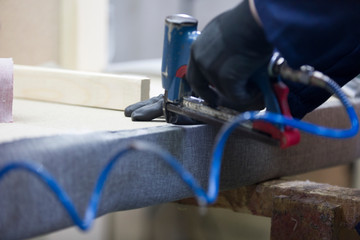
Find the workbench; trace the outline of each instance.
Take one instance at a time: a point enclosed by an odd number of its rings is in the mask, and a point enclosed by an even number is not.
[[[218,129],[207,125],[179,126],[168,124],[161,119],[150,122],[131,122],[131,118],[125,118],[122,111],[86,107],[19,99],[14,99],[14,123],[0,125],[0,147],[1,165],[19,160],[39,163],[53,175],[70,196],[82,217],[98,175],[106,163],[117,151],[135,140],[147,141],[165,148],[206,187],[211,149]],[[302,133],[302,140],[300,144],[285,150],[237,135],[230,138],[225,150],[221,175],[221,191],[235,189],[272,179],[342,164],[350,163],[360,157],[360,136],[345,140],[326,139]],[[111,173],[103,191],[97,217],[111,212],[132,209],[185,199],[193,196],[192,192],[183,183],[158,157],[148,153],[132,152],[122,158]],[[55,231],[73,225],[67,213],[44,184],[27,172],[18,171],[10,174],[0,182],[0,209],[0,227],[1,237],[5,239],[21,239]],[[343,128],[349,127],[344,112],[337,100],[331,100],[308,115],[305,120],[328,126]],[[354,99],[354,105],[359,113],[360,107],[360,100]]]

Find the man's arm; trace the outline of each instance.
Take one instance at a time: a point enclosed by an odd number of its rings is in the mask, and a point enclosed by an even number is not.
[[[303,65],[310,65],[334,79],[341,87],[360,73],[360,29],[358,25],[360,21],[360,2],[356,0],[348,0],[342,1],[330,0],[325,3],[321,0],[307,1],[275,0],[249,0],[254,2],[255,8],[263,27],[267,39],[282,55],[287,61],[290,66],[297,68]],[[300,118],[317,107],[324,102],[330,97],[329,93],[321,89],[285,81],[290,89],[289,99],[289,103],[293,116]]]

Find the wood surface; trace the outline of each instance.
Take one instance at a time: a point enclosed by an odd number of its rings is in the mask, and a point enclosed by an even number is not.
[[[109,55],[108,43],[109,41],[109,1],[97,0],[88,1],[86,0],[60,0],[59,3],[59,56],[59,62],[62,67],[70,69],[86,71],[103,71],[108,63]]]
[[[14,99],[13,106],[13,115],[14,119],[13,123],[0,123],[0,143],[20,139],[73,133],[78,134],[97,131],[113,131],[137,129],[142,128],[160,126],[166,124],[164,120],[160,119],[150,122],[132,122],[130,118],[125,117],[123,111],[69,105],[38,101],[18,99]]]
[[[84,72],[37,67],[14,65],[14,96],[20,98],[38,100],[61,103],[94,107],[111,109],[122,110],[127,106],[133,103],[150,98],[149,97],[150,80],[146,77],[137,75],[123,75]]]
[[[272,218],[271,227],[271,239],[277,240],[294,239],[357,239],[360,237],[354,227],[360,223],[359,213],[360,207],[360,193],[359,189],[347,188],[307,181],[270,180],[262,183],[243,187],[233,190],[224,191],[220,193],[217,202],[211,207],[217,207],[230,209],[236,212],[248,213]],[[196,204],[196,200],[192,198],[179,201],[178,202],[184,204]]]

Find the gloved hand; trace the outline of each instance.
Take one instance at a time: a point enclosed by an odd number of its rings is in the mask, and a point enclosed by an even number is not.
[[[273,51],[273,47],[266,39],[263,30],[255,20],[251,13],[248,0],[246,0],[235,8],[220,15],[211,21],[204,29],[192,46],[190,60],[186,77],[193,91],[201,97],[212,106],[216,106],[220,105],[233,108],[242,111],[260,109],[264,107],[262,95],[259,89],[255,83],[254,78],[259,76],[267,78],[266,67],[271,57]],[[260,79],[260,81],[269,81],[266,79]]]
[[[156,118],[160,117],[164,115],[163,108],[164,98],[162,93],[156,97],[150,98],[150,99],[133,104],[125,108],[124,115],[127,117],[131,117],[132,121],[150,121]],[[174,124],[186,125],[193,124],[199,124],[200,122],[187,117],[175,114],[170,122]]]
[[[125,109],[124,113],[126,117],[131,117],[133,122],[134,121],[150,121],[154,119],[163,115],[163,94],[160,94],[159,96],[151,98],[147,100],[136,103],[129,106]]]
[[[254,19],[250,11],[248,0],[246,0],[235,8],[222,14],[209,23],[195,42],[192,47],[191,54],[186,77],[194,92],[200,96],[212,106],[220,105],[233,108],[241,111],[259,109],[264,107],[262,95],[255,83],[254,78],[258,76],[267,78],[266,67],[272,55],[272,47],[266,40],[262,29]],[[131,117],[133,121],[149,121],[159,116],[163,115],[163,95],[131,105],[125,109],[125,116]]]

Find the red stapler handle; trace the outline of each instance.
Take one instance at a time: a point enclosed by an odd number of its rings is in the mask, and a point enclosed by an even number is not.
[[[298,129],[295,129],[285,125],[282,129],[270,123],[263,121],[254,121],[253,125],[253,129],[269,134],[273,138],[280,141],[280,148],[286,148],[298,144],[300,141],[300,133]],[[287,86],[283,82],[279,81],[272,85],[275,94],[282,114],[287,117],[292,118],[287,99],[288,98],[289,90]]]

